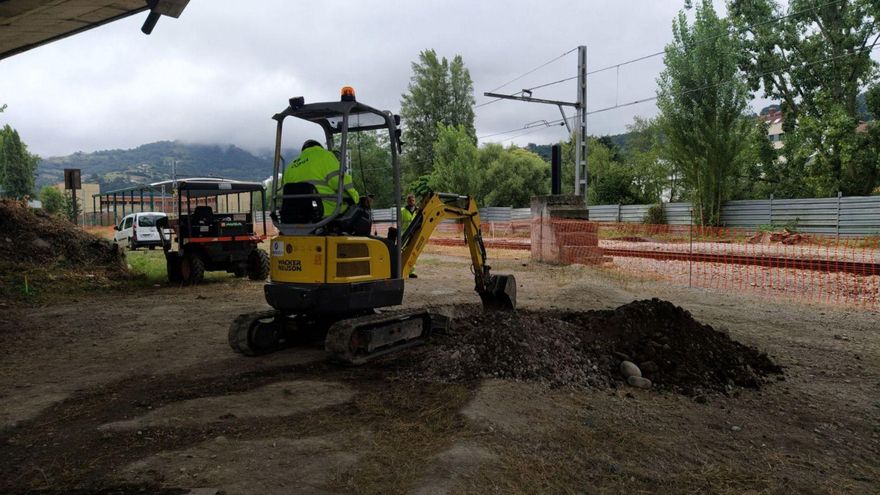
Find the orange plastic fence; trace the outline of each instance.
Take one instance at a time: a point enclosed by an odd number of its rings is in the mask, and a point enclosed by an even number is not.
[[[525,226],[531,230],[530,240],[517,235],[488,235],[485,226],[483,234],[487,247],[532,249],[533,258],[538,254],[546,261],[564,263],[599,264],[627,276],[667,281],[678,285],[786,297],[805,301],[847,305],[876,309],[880,308],[880,236],[854,238],[781,231],[759,232],[744,229],[659,225],[596,223],[577,220],[537,220],[517,224],[521,230]],[[457,239],[436,239],[431,242],[448,245],[461,241]],[[506,231],[519,232],[515,223]]]
[[[678,226],[622,224],[602,224],[599,229],[599,245],[615,270],[636,276],[649,277],[691,286],[741,292],[746,291],[810,301],[878,308],[878,292],[880,288],[880,237],[847,238],[791,232],[758,232],[742,229]]]

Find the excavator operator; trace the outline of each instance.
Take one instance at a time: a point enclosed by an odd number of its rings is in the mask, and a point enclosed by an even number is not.
[[[302,182],[314,185],[319,195],[336,195],[339,187],[340,163],[334,154],[326,149],[317,141],[310,139],[303,143],[300,156],[292,161],[283,175],[282,184]],[[357,205],[359,201],[359,195],[353,184],[352,179],[349,173],[345,173],[343,181],[344,199],[350,199],[353,205]],[[336,209],[336,201],[324,199],[323,204],[324,217],[331,215]],[[342,212],[346,211],[347,207],[343,207]]]

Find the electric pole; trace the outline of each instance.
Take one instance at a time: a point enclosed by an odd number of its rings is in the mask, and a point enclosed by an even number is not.
[[[588,151],[587,128],[587,47],[582,45],[578,48],[578,78],[576,102],[571,102],[533,98],[531,91],[523,89],[521,96],[485,92],[484,96],[495,98],[515,100],[534,103],[550,104],[558,106],[569,134],[573,132],[569,123],[563,107],[572,107],[576,109],[575,150],[574,195],[584,196],[585,204],[587,199],[588,173],[588,166],[587,159]]]
[[[588,152],[587,137],[587,111],[586,107],[587,97],[587,82],[586,78],[587,56],[586,46],[578,46],[578,80],[577,103],[577,123],[575,169],[575,185],[574,187],[575,195],[583,195],[586,203],[588,181],[587,150]]]

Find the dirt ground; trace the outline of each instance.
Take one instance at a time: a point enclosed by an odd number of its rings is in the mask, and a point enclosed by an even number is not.
[[[498,379],[441,384],[400,378],[393,360],[360,367],[341,367],[328,362],[319,346],[299,346],[266,357],[246,358],[234,354],[225,341],[228,323],[239,313],[265,308],[261,283],[228,278],[191,288],[161,287],[69,298],[41,307],[4,306],[0,322],[0,492],[87,493],[191,493],[265,493],[878,493],[880,472],[880,315],[868,311],[796,304],[727,293],[673,287],[649,281],[635,281],[605,269],[579,266],[559,267],[530,263],[526,252],[500,252],[492,268],[517,275],[520,307],[537,310],[605,310],[639,299],[660,297],[688,309],[697,320],[728,332],[733,339],[767,352],[784,370],[784,379],[754,390],[694,397],[674,393],[621,387],[601,390]],[[433,253],[419,260],[418,279],[407,282],[406,307],[453,306],[477,302],[466,258]]]

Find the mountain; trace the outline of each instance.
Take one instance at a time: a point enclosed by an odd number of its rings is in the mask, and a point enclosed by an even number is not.
[[[37,176],[37,191],[43,186],[63,181],[63,168],[80,168],[83,182],[99,182],[102,192],[171,178],[173,161],[178,177],[219,177],[242,180],[261,180],[271,175],[272,159],[267,156],[258,156],[232,145],[211,145],[189,144],[178,141],[160,141],[125,150],[120,149],[99,151],[91,153],[78,152],[67,156],[42,159],[38,165]]]

